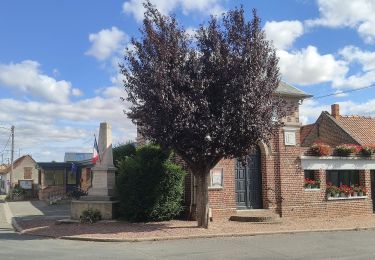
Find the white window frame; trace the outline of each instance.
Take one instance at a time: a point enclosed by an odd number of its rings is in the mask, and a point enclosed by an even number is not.
[[[224,184],[224,175],[223,168],[214,168],[210,170],[210,179],[209,188],[223,188]],[[218,178],[219,176],[221,179],[221,183],[214,183],[214,177]],[[215,175],[217,176],[214,176]]]

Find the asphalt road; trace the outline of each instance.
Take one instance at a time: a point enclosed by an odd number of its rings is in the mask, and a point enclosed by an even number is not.
[[[232,238],[197,239],[150,242],[120,243],[110,243],[75,241],[51,239],[21,235],[14,233],[11,227],[5,221],[2,205],[0,203],[0,260],[15,259],[19,260],[28,259],[48,260],[55,259],[77,259],[81,260],[88,259],[92,260],[97,259],[218,259],[344,259],[375,259],[375,231],[353,231],[297,234],[283,235],[270,235]]]

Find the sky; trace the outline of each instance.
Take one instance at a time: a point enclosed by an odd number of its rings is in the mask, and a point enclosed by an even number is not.
[[[144,11],[141,0],[66,0],[62,1],[40,0],[0,0],[0,163],[6,162],[10,156],[9,128],[15,125],[15,157],[29,153],[38,161],[62,161],[65,152],[92,152],[94,137],[98,132],[100,122],[109,122],[113,128],[113,143],[117,144],[136,139],[136,128],[123,112],[130,104],[121,100],[125,95],[121,76],[118,70],[118,63],[122,61],[123,52],[131,37],[138,37]],[[304,101],[300,108],[300,118],[303,124],[314,122],[323,109],[329,112],[331,103],[340,104],[342,114],[351,115],[375,116],[375,88],[371,87],[375,82],[375,0],[254,0],[250,1],[228,0],[151,0],[163,14],[174,14],[188,32],[207,22],[210,15],[219,15],[227,10],[243,5],[249,19],[252,8],[256,8],[262,21],[262,25],[268,39],[272,41],[277,51],[282,79],[315,97]]]

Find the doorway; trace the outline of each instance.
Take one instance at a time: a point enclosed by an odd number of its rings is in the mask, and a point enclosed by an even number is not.
[[[263,209],[262,192],[262,184],[261,161],[261,154],[258,146],[254,151],[245,158],[246,164],[244,165],[240,160],[236,160],[235,177],[235,181],[236,203],[238,209]]]

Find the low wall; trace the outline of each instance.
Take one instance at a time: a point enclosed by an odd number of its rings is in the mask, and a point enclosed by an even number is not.
[[[66,193],[66,188],[63,186],[50,186],[40,189],[38,194],[39,200],[48,200],[50,195],[54,195],[52,194],[59,195],[65,195]]]

